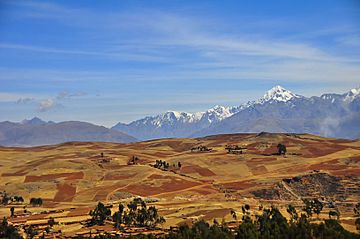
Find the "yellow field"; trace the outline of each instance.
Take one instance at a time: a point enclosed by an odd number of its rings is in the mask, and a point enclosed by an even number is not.
[[[0,217],[9,216],[9,208],[15,205],[17,217],[10,219],[13,224],[45,224],[50,216],[61,223],[57,227],[65,236],[90,231],[79,223],[87,219],[89,210],[93,209],[98,201],[114,205],[114,211],[119,202],[129,201],[132,197],[139,196],[153,202],[167,221],[163,228],[199,219],[224,221],[236,223],[230,214],[232,208],[240,214],[242,205],[249,204],[254,215],[260,205],[268,206],[275,203],[286,216],[286,206],[291,203],[300,207],[302,203],[301,198],[312,197],[322,197],[324,201],[334,201],[341,212],[341,221],[345,228],[351,231],[355,230],[352,208],[360,199],[360,141],[352,141],[331,139],[310,135],[270,134],[264,133],[259,135],[251,134],[221,135],[195,139],[164,139],[128,144],[102,143],[93,142],[89,143],[76,142],[57,145],[29,148],[0,148],[0,190],[5,191],[11,195],[22,195],[27,205],[31,197],[41,197],[45,204],[41,207],[27,207],[28,214],[21,216],[25,204],[0,206]],[[245,148],[241,154],[227,154],[226,145],[238,145]],[[170,166],[168,171],[152,167],[157,159],[168,162]],[[287,149],[286,156],[275,155],[278,143],[286,144]],[[213,149],[209,152],[197,152],[190,149],[202,145]],[[134,165],[127,165],[133,155],[139,158]],[[326,218],[329,208],[325,207],[320,217]],[[110,225],[105,225],[103,230],[113,230]],[[327,180],[335,180],[337,185],[329,184]],[[176,165],[181,162],[181,169]],[[298,180],[297,176],[304,177]]]

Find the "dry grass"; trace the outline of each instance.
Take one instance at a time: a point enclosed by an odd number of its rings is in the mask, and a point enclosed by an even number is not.
[[[126,144],[104,143],[68,143],[51,146],[28,148],[0,148],[0,192],[5,190],[10,194],[23,196],[27,203],[31,197],[42,197],[45,201],[44,207],[27,209],[33,213],[49,210],[63,210],[62,213],[53,213],[14,219],[14,223],[34,223],[46,220],[51,216],[65,224],[57,226],[69,235],[84,230],[79,223],[87,219],[89,210],[100,200],[109,204],[116,204],[121,200],[125,201],[130,199],[120,199],[115,195],[136,195],[155,198],[159,200],[156,205],[167,220],[165,227],[202,218],[211,221],[215,218],[221,222],[223,218],[228,221],[233,220],[228,210],[233,209],[240,213],[242,204],[246,203],[257,209],[260,204],[264,205],[277,204],[283,211],[290,201],[267,201],[254,198],[250,191],[269,187],[282,179],[304,174],[313,170],[320,170],[336,176],[353,176],[359,183],[360,165],[360,141],[351,141],[330,139],[309,135],[297,135],[275,134],[260,136],[248,134],[214,136],[197,139],[168,139]],[[149,164],[154,164],[156,160],[165,160],[172,165],[181,162],[183,168],[166,171],[154,168]],[[347,229],[354,230],[352,212],[343,207],[341,214],[344,219],[343,224]],[[249,148],[240,155],[228,154],[224,147],[229,144],[235,144]],[[277,143],[287,144],[288,152],[286,157],[275,155]],[[190,148],[203,145],[213,149],[213,152],[199,153],[191,153]],[[140,157],[139,165],[126,165],[131,156]],[[360,195],[354,196],[339,204],[360,202]],[[9,215],[9,208],[0,207],[0,217]],[[100,152],[113,160],[109,162],[101,162]],[[15,211],[19,214],[23,210],[20,204]],[[294,201],[294,205],[301,205],[300,201]]]

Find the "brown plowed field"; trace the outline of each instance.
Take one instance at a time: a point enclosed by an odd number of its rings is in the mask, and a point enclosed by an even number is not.
[[[74,233],[81,228],[82,222],[88,218],[89,212],[100,200],[108,205],[113,204],[115,210],[120,200],[125,206],[132,196],[141,196],[148,199],[159,208],[159,214],[164,213],[167,222],[165,227],[191,221],[195,218],[202,218],[211,222],[215,219],[229,221],[233,220],[229,212],[232,208],[241,214],[241,206],[246,203],[257,209],[259,205],[269,206],[275,204],[284,209],[289,203],[301,205],[301,199],[293,202],[277,199],[265,200],[254,196],[253,191],[264,192],[268,198],[282,193],[296,199],[297,189],[279,183],[284,179],[294,178],[298,176],[320,172],[335,176],[342,182],[346,182],[346,196],[342,190],[338,192],[344,199],[338,202],[342,217],[346,218],[342,223],[348,230],[355,230],[352,211],[348,206],[360,201],[360,195],[356,193],[360,172],[360,141],[331,139],[305,134],[300,135],[263,133],[258,135],[248,134],[218,135],[193,139],[162,139],[128,144],[80,142],[73,142],[57,145],[29,148],[12,148],[0,147],[0,192],[5,191],[11,195],[21,195],[26,200],[24,204],[15,205],[15,212],[21,214],[25,205],[32,216],[26,216],[12,219],[14,223],[25,224],[35,224],[52,216],[74,226]],[[242,154],[227,154],[226,145],[236,145],[247,148]],[[192,153],[190,148],[203,145],[213,149],[210,153]],[[157,159],[170,163],[170,170],[159,169],[152,167]],[[44,204],[40,207],[31,207],[28,203],[32,197],[43,197]],[[279,142],[287,146],[287,156],[276,155]],[[0,208],[0,218],[9,215],[9,206]],[[133,156],[140,158],[136,165],[127,165],[128,160]],[[103,162],[100,156],[102,151],[106,158],[111,158],[110,162]],[[62,212],[47,214],[46,210]],[[68,231],[73,230],[68,226],[63,226]],[[177,168],[179,161],[183,167]],[[38,216],[34,214],[46,211]]]

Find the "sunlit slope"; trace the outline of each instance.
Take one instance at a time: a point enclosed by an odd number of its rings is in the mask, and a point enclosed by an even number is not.
[[[0,190],[15,195],[22,195],[26,201],[33,197],[40,197],[44,199],[44,206],[50,208],[59,208],[69,205],[76,207],[90,206],[99,201],[113,203],[135,196],[140,196],[150,199],[156,199],[162,213],[167,217],[169,225],[179,223],[193,218],[202,217],[206,219],[229,217],[229,209],[241,207],[241,203],[245,202],[255,206],[266,203],[284,205],[290,202],[300,204],[303,197],[322,197],[326,200],[343,202],[352,204],[360,200],[359,186],[360,164],[360,141],[352,141],[324,138],[311,135],[276,134],[262,133],[257,135],[253,134],[220,135],[194,139],[164,139],[128,144],[75,142],[57,145],[29,148],[0,148]],[[231,154],[224,148],[228,145],[238,145],[243,153]],[[153,167],[157,160],[164,161],[170,165],[166,170]],[[279,143],[286,145],[287,149],[286,155],[277,155],[277,147]],[[205,146],[212,151],[199,152],[195,149],[200,146]],[[351,209],[344,207],[344,215],[351,215]],[[0,210],[0,214],[6,215],[8,211]],[[134,164],[130,161],[135,155],[136,159]],[[331,185],[339,185],[330,191]],[[86,207],[82,213],[87,216]],[[181,167],[177,166],[180,161]]]

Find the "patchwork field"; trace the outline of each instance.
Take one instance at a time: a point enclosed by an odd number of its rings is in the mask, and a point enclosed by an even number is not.
[[[224,220],[231,223],[236,223],[230,213],[231,209],[241,214],[241,206],[249,204],[254,215],[261,204],[264,206],[277,205],[286,216],[286,207],[290,202],[300,208],[304,198],[318,198],[325,202],[325,207],[319,218],[327,218],[329,209],[326,203],[334,203],[341,213],[340,221],[347,230],[355,231],[354,219],[352,210],[355,204],[360,201],[360,141],[332,139],[304,134],[276,134],[262,133],[257,135],[251,134],[220,135],[194,139],[163,139],[129,144],[72,142],[56,145],[28,148],[14,148],[0,147],[0,191],[5,191],[10,195],[18,195],[24,197],[25,203],[0,206],[0,217],[9,216],[11,207],[15,206],[15,217],[8,220],[15,225],[26,224],[45,225],[50,217],[61,223],[55,227],[65,236],[88,233],[90,229],[81,224],[89,218],[89,212],[100,201],[116,208],[119,202],[127,202],[138,195],[157,207],[166,220],[163,229],[202,218],[211,222],[215,219],[220,222]],[[31,198],[42,198],[44,202],[41,207],[33,207],[27,204]],[[243,148],[240,153],[230,153],[225,149],[227,145],[237,145]],[[278,143],[286,145],[287,151],[285,156],[276,154]],[[170,164],[166,169],[153,167],[158,159]],[[204,145],[212,151],[199,151],[190,149]],[[114,230],[110,224],[93,230]]]

